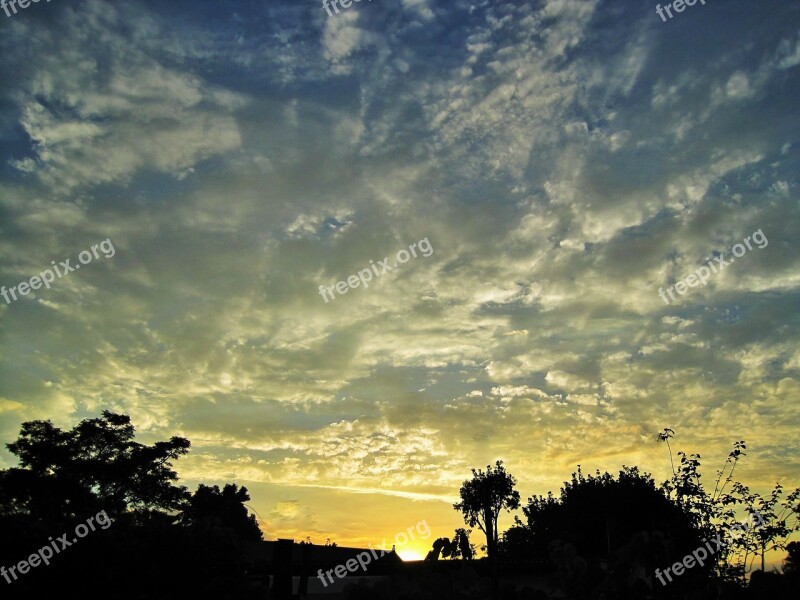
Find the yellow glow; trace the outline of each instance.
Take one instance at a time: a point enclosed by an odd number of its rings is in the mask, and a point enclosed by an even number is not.
[[[424,556],[417,551],[412,549],[397,550],[397,554],[405,561],[412,561],[423,560]]]

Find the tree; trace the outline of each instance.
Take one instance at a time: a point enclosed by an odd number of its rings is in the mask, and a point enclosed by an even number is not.
[[[79,590],[80,598],[98,598],[166,600],[184,596],[200,600],[231,598],[253,600],[267,596],[259,577],[261,568],[254,560],[252,548],[261,535],[241,503],[248,498],[247,491],[232,484],[222,488],[202,486],[193,497],[178,481],[171,462],[188,452],[189,441],[179,436],[147,446],[134,441],[135,432],[128,416],[105,412],[101,418],[84,420],[71,430],[61,430],[48,421],[24,422],[18,439],[7,446],[19,459],[19,466],[0,473],[0,566],[17,564],[22,549],[46,546],[67,532],[77,531],[76,524],[103,510],[113,523],[108,529],[98,528],[62,553],[43,570],[14,582],[13,597],[48,598],[66,589]],[[93,576],[86,576],[90,565]]]
[[[727,580],[737,580],[743,584],[754,560],[760,554],[762,572],[765,568],[765,554],[767,550],[781,550],[786,548],[785,541],[792,532],[800,530],[797,501],[800,496],[800,487],[789,493],[784,502],[779,502],[784,489],[777,483],[768,498],[751,492],[748,487],[732,478],[739,460],[747,454],[744,439],[735,442],[721,469],[717,470],[714,488],[711,493],[707,492],[701,480],[700,467],[701,455],[678,452],[680,461],[676,471],[670,446],[670,459],[673,466],[673,477],[663,483],[661,488],[666,496],[685,509],[692,519],[695,526],[709,540],[717,534],[730,539],[730,543],[716,556],[715,575]],[[738,505],[742,506],[751,523],[758,521],[758,526],[745,528],[738,523],[734,508]],[[657,441],[667,441],[675,435],[670,428],[657,435]],[[730,484],[730,491],[725,490]]]
[[[547,546],[537,545],[537,541],[534,537],[532,531],[520,521],[518,517],[515,517],[515,524],[505,531],[498,542],[498,553],[506,561],[530,560],[546,556]]]
[[[534,551],[529,554],[541,560],[549,557],[551,544],[556,541],[572,545],[579,555],[592,559],[610,559],[639,532],[661,532],[669,534],[676,546],[687,551],[695,548],[700,539],[689,516],[661,493],[649,473],[640,473],[637,467],[623,467],[617,478],[607,472],[585,476],[579,464],[577,472],[573,472],[569,482],[565,482],[557,498],[551,492],[546,496],[532,496],[522,510],[528,523],[517,522],[518,526],[526,526],[530,533],[527,537],[521,532],[514,535],[519,541],[530,540],[534,543]]]
[[[470,543],[469,535],[472,531],[462,528],[457,528],[455,532],[454,536],[451,540],[446,537],[442,537],[435,540],[432,545],[432,549],[428,552],[425,558],[426,561],[437,561],[440,557],[452,559],[456,559],[473,560],[475,553],[475,549],[474,545]]]
[[[570,481],[564,483],[559,495],[532,496],[522,510],[527,520],[524,524],[520,521],[504,535],[503,554],[517,558],[551,562],[557,566],[562,591],[570,597],[643,598],[647,589],[660,591],[662,586],[654,582],[654,570],[675,563],[675,556],[684,556],[702,544],[701,537],[693,526],[690,515],[660,492],[650,474],[639,472],[638,468],[624,466],[616,478],[608,472],[585,476],[579,464]],[[696,585],[696,578],[703,578],[699,567],[670,585],[670,590],[684,592]]]
[[[667,496],[672,499],[680,506],[688,510],[698,528],[705,531],[713,530],[713,523],[723,518],[734,519],[733,511],[727,508],[731,504],[729,495],[725,493],[725,489],[733,480],[733,474],[740,458],[746,455],[746,446],[743,440],[735,442],[733,449],[729,454],[721,470],[718,470],[713,492],[709,495],[704,488],[699,471],[701,455],[697,454],[686,455],[682,450],[677,453],[681,460],[676,471],[669,439],[674,438],[675,431],[666,427],[661,434],[657,434],[657,441],[667,443],[673,473],[673,477],[662,484],[662,489]]]
[[[451,542],[449,538],[445,537],[435,539],[430,550],[427,554],[425,558],[426,561],[438,561],[440,556],[447,558],[451,556]]]
[[[787,544],[786,549],[788,554],[784,562],[784,566],[783,570],[785,574],[796,578],[800,578],[800,542],[792,541]]]
[[[777,483],[767,499],[738,482],[734,482],[733,489],[737,501],[745,506],[746,513],[757,520],[757,526],[747,528],[734,526],[738,534],[734,539],[732,545],[744,554],[741,564],[741,575],[747,572],[748,566],[752,569],[752,563],[760,552],[761,560],[761,571],[765,572],[765,554],[767,550],[787,550],[786,539],[795,531],[800,530],[800,508],[797,504],[800,493],[800,488],[793,490],[782,503],[780,499],[784,487]],[[748,556],[751,552],[753,557],[748,565]]]
[[[185,487],[173,485],[177,478],[171,462],[188,452],[191,442],[178,436],[149,446],[134,442],[135,431],[128,416],[103,411],[102,418],[84,420],[70,431],[63,431],[48,421],[32,421],[23,423],[18,440],[7,445],[8,450],[19,458],[19,467],[0,471],[0,514],[25,515],[48,520],[71,519],[92,511],[105,510],[113,517],[128,513],[143,516],[153,513],[173,513],[184,507],[189,495]]]
[[[479,470],[472,469],[472,479],[464,481],[460,489],[461,502],[454,504],[454,508],[463,514],[465,522],[471,527],[478,526],[485,534],[487,541],[487,553],[490,559],[495,558],[498,538],[498,518],[501,510],[511,511],[519,508],[520,496],[514,488],[517,480],[506,471],[501,460],[497,460],[494,468],[489,464],[485,473]]]
[[[470,539],[469,537],[472,531],[462,528],[455,529],[455,534],[451,542],[451,557],[455,559],[460,558],[466,560],[472,560],[475,555],[475,545],[470,543]]]
[[[249,540],[258,541],[262,540],[262,532],[258,526],[254,515],[249,515],[244,503],[250,500],[246,487],[238,488],[236,484],[226,484],[221,492],[218,486],[210,487],[200,483],[197,490],[190,499],[181,516],[181,522],[186,525],[206,530],[217,528],[227,528],[243,540]]]

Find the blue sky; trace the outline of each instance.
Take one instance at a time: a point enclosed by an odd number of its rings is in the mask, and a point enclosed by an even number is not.
[[[708,457],[707,480],[738,438],[750,443],[740,478],[756,489],[800,480],[797,430],[800,399],[798,204],[800,53],[800,4],[789,0],[706,0],[662,23],[650,0],[364,1],[329,17],[319,1],[121,2],[54,0],[0,18],[0,284],[10,287],[108,238],[117,252],[10,304],[0,301],[0,435],[14,440],[22,421],[48,418],[65,427],[105,409],[131,414],[144,441],[185,434],[194,448],[177,466],[186,483],[236,481],[249,487],[268,536],[373,544],[426,518],[438,538],[461,524],[450,504],[470,469],[503,458],[525,497],[556,489],[579,462],[588,471],[637,464],[663,481],[669,469],[665,448],[652,440],[664,426],[677,430],[679,447]],[[425,237],[435,251],[325,304],[317,292]],[[769,241],[667,305],[658,294],[759,229]]]

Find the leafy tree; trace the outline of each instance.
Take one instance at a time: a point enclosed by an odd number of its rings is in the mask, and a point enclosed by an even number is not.
[[[722,469],[718,470],[713,492],[709,494],[701,483],[702,476],[699,471],[701,455],[697,454],[686,455],[683,451],[676,452],[680,459],[679,465],[676,470],[669,439],[675,437],[672,429],[665,428],[662,433],[658,434],[656,439],[667,443],[672,467],[673,477],[662,485],[662,491],[690,514],[696,527],[705,532],[713,531],[715,522],[722,520],[730,522],[735,519],[734,511],[728,507],[732,503],[730,494],[725,493],[725,489],[733,480],[733,474],[740,458],[746,455],[746,446],[743,440],[734,443],[734,448],[729,454]]]
[[[246,487],[238,488],[236,484],[226,484],[221,491],[217,485],[210,487],[200,483],[197,490],[190,499],[181,516],[181,523],[205,530],[219,528],[225,528],[229,529],[242,539],[257,541],[262,540],[262,533],[257,523],[254,515],[249,515],[244,503],[250,500]]]
[[[794,541],[788,543],[786,547],[788,554],[784,562],[784,567],[783,569],[784,573],[793,577],[800,578],[800,542]]]
[[[784,487],[777,483],[767,498],[750,491],[748,487],[736,481],[733,488],[739,503],[745,506],[746,511],[756,526],[747,528],[732,526],[738,530],[734,540],[734,547],[740,548],[744,554],[742,564],[745,572],[752,562],[748,563],[748,554],[753,553],[753,560],[761,553],[761,570],[765,572],[765,553],[769,550],[787,550],[786,539],[795,531],[800,530],[799,508],[797,504],[800,493],[800,488],[794,489],[782,503],[780,498]]]
[[[454,536],[451,540],[445,537],[437,538],[432,545],[432,549],[426,554],[425,561],[437,561],[440,557],[452,559],[456,559],[473,560],[475,553],[475,549],[474,545],[470,543],[469,535],[472,531],[462,528],[457,528],[455,532]]]
[[[533,541],[537,559],[545,559],[550,553],[551,544],[556,541],[571,545],[579,555],[589,558],[611,559],[617,550],[628,543],[639,531],[669,533],[675,545],[686,550],[693,549],[700,540],[688,515],[661,493],[648,473],[641,474],[637,467],[623,467],[616,479],[608,473],[585,476],[579,464],[577,472],[572,472],[571,482],[565,482],[557,499],[551,492],[546,496],[532,496],[522,509],[528,523],[517,522],[518,526],[526,526],[531,535],[526,539]],[[516,537],[525,539],[524,532],[518,532]]]
[[[230,598],[248,600],[267,597],[260,575],[263,568],[253,561],[252,547],[258,538],[241,503],[247,498],[247,491],[231,484],[221,490],[202,486],[194,496],[176,483],[177,477],[171,462],[188,452],[189,440],[178,437],[151,445],[137,444],[129,417],[105,411],[101,418],[84,420],[71,430],[61,430],[48,421],[24,422],[19,438],[7,447],[19,458],[19,466],[0,473],[0,565],[16,565],[26,547],[32,550],[70,532],[90,515],[104,510],[113,522],[107,529],[99,528],[61,553],[46,567],[37,568],[35,576],[20,577],[11,588],[14,597],[47,598],[69,589],[86,599],[113,597],[117,600],[170,600],[184,595],[199,600]],[[178,517],[186,519],[186,525],[177,524]]]
[[[498,554],[508,561],[527,560],[545,556],[546,554],[546,545],[538,544],[530,528],[521,522],[518,517],[515,517],[515,524],[503,533],[498,543]]]
[[[18,441],[6,445],[9,451],[19,458],[19,467],[0,471],[0,514],[13,515],[25,514],[42,519],[70,519],[91,511],[105,510],[112,518],[131,511],[143,516],[155,512],[176,512],[184,506],[189,494],[185,487],[173,485],[178,478],[170,462],[187,453],[190,443],[186,438],[176,437],[148,446],[133,441],[135,431],[128,416],[103,411],[102,418],[84,420],[70,431],[63,431],[48,421],[34,421],[23,423]]]
[[[435,539],[430,550],[427,554],[425,558],[426,561],[438,561],[440,556],[447,558],[451,556],[451,542],[449,538],[445,537]]]
[[[464,528],[459,528],[455,530],[455,534],[451,542],[451,557],[454,559],[460,558],[466,560],[472,560],[475,555],[475,545],[470,543],[470,539],[469,537],[472,531]]]
[[[642,598],[648,590],[660,592],[661,585],[653,582],[655,570],[675,563],[674,556],[683,556],[701,545],[700,537],[687,513],[664,496],[648,473],[639,473],[638,468],[624,466],[616,478],[608,472],[585,476],[579,464],[570,481],[564,483],[559,495],[533,496],[522,509],[527,522],[520,521],[504,535],[502,547],[504,556],[550,562],[556,566],[562,591],[569,597]],[[702,570],[698,568],[670,585],[670,592],[685,592],[693,587]]]
[[[472,479],[464,481],[460,489],[461,502],[454,504],[454,508],[462,513],[467,524],[472,527],[477,525],[486,536],[487,542],[487,553],[490,559],[495,558],[498,536],[498,518],[501,510],[511,511],[519,508],[520,495],[514,488],[517,480],[506,471],[501,460],[497,460],[494,468],[489,464],[485,473],[479,470],[472,469]]]
[[[709,494],[703,485],[700,470],[701,455],[678,452],[681,461],[675,470],[671,447],[669,447],[670,460],[673,467],[673,477],[662,484],[662,489],[665,495],[687,511],[697,529],[706,537],[722,536],[730,542],[716,556],[715,575],[725,580],[737,580],[743,583],[754,559],[760,554],[762,572],[765,567],[765,554],[767,550],[777,550],[786,549],[786,538],[794,531],[800,530],[797,501],[800,496],[800,488],[793,490],[781,504],[782,486],[777,483],[767,499],[752,491],[732,477],[740,459],[745,456],[746,444],[741,440],[735,443],[722,468],[716,471],[716,478],[713,491]],[[738,523],[735,509],[738,505],[743,507],[750,523],[758,526],[744,527]],[[665,429],[657,437],[657,441],[669,442],[674,436],[674,430]]]

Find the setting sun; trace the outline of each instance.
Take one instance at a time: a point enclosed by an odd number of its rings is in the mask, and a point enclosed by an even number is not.
[[[46,598],[72,590],[83,600],[218,600],[589,600],[784,600],[800,580],[800,0],[0,0],[0,362],[0,587],[17,598]]]
[[[400,557],[405,561],[418,561],[424,559],[424,554],[416,550],[412,549],[406,549],[397,552]]]

